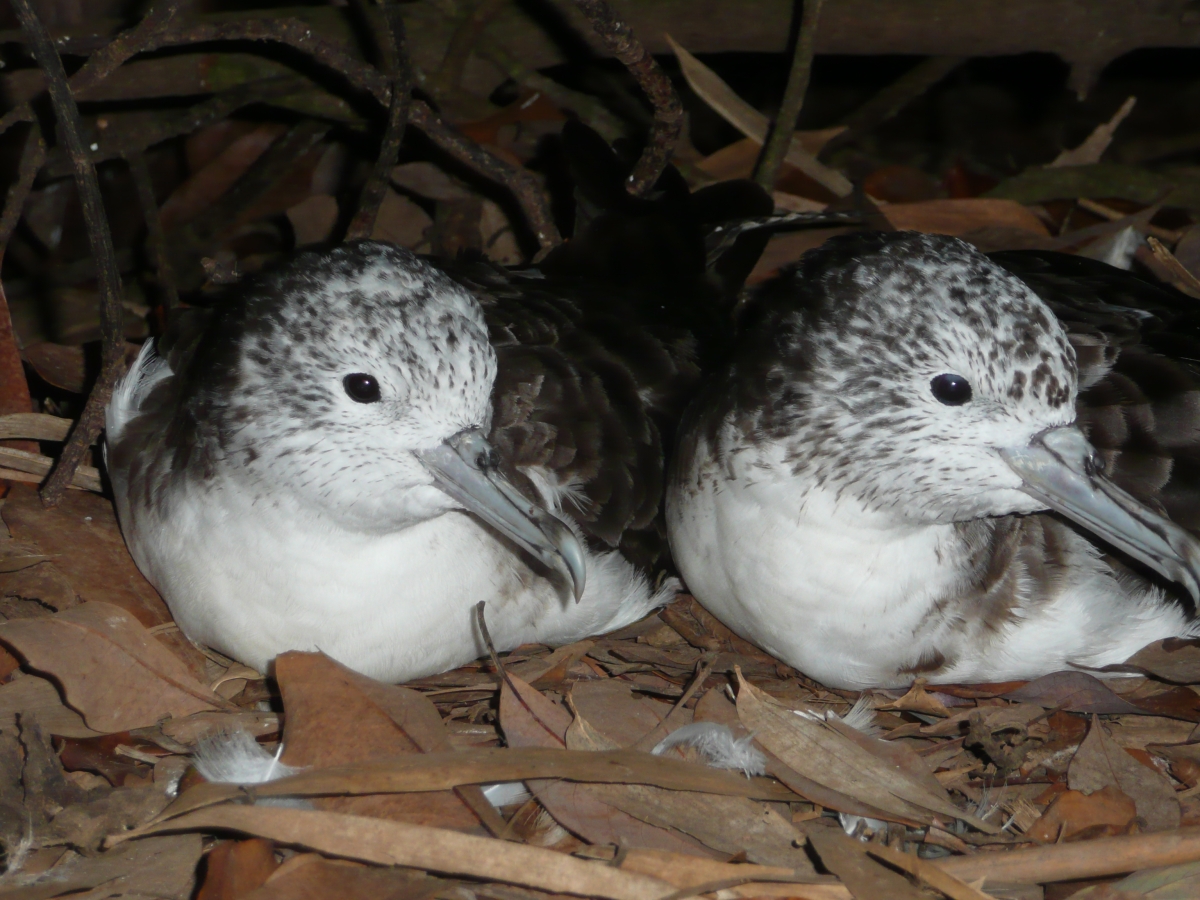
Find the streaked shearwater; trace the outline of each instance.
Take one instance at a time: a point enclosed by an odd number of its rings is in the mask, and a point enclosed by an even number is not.
[[[1195,319],[1166,291],[1105,264],[1052,254],[999,253],[994,260],[953,237],[865,232],[832,239],[762,289],[746,309],[733,359],[703,388],[681,426],[680,448],[668,486],[667,519],[672,552],[686,585],[710,611],[736,632],[826,685],[848,688],[904,685],[920,674],[938,683],[1025,679],[1074,665],[1098,667],[1123,661],[1152,640],[1199,633],[1195,617],[1200,546],[1188,529],[1200,525],[1194,474],[1200,462],[1200,384],[1195,361]]]

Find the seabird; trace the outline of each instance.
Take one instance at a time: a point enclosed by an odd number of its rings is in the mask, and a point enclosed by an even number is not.
[[[630,624],[675,595],[674,578],[653,586],[644,570],[663,546],[664,440],[700,375],[702,336],[723,321],[715,306],[730,265],[706,267],[702,222],[771,212],[767,195],[746,185],[690,195],[678,173],[667,171],[653,200],[625,198],[622,169],[602,156],[592,175],[624,199],[618,212],[580,203],[587,227],[540,268],[514,272],[477,259],[436,266],[390,244],[364,242],[297,256],[281,268],[240,286],[215,312],[189,311],[158,344],[148,342],[107,408],[106,460],[128,549],[188,637],[261,670],[286,649],[319,650],[369,676],[393,682],[441,672],[484,655],[472,609],[485,599],[490,634],[501,652],[527,642],[563,644]]]
[[[1057,254],[1011,252],[989,258],[958,239],[912,233],[861,232],[832,239],[764,287],[742,312],[739,342],[730,360],[703,388],[684,419],[668,488],[667,521],[672,555],[689,590],[732,630],[827,686],[851,689],[903,686],[921,675],[934,682],[992,682],[1030,678],[1074,666],[1099,667],[1122,662],[1152,640],[1200,634],[1195,615],[1200,571],[1196,477],[1200,460],[1200,384],[1193,313],[1170,292],[1102,263]]]

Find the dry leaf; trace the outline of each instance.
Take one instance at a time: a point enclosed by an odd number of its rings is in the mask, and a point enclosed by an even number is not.
[[[40,548],[63,574],[81,600],[109,603],[124,609],[147,628],[170,625],[172,619],[165,603],[137,568],[127,550],[110,502],[106,498],[79,492],[65,492],[56,508],[44,508],[34,487],[13,484],[3,505],[3,519],[15,539]],[[205,673],[205,658],[176,628],[156,637],[182,660],[195,677],[202,680]]]
[[[1005,699],[1073,712],[1108,715],[1138,714],[1142,712],[1140,708],[1114,693],[1106,684],[1095,677],[1083,672],[1055,672],[1037,679],[1017,689],[1004,694]]]
[[[360,865],[339,860],[327,860],[314,854],[301,854],[291,858],[259,889],[243,896],[238,900],[326,900],[331,897],[340,900],[424,900],[447,886],[445,881],[408,870]]]
[[[800,716],[780,705],[768,695],[746,682],[739,670],[738,712],[743,724],[754,733],[759,743],[797,773],[818,783],[896,816],[930,822],[932,812],[945,817],[963,819],[982,831],[996,833],[997,827],[965,813],[949,801],[939,784],[936,791],[850,740],[824,722]]]
[[[292,228],[296,246],[303,247],[324,242],[330,237],[339,215],[339,208],[335,198],[325,194],[315,194],[286,210],[286,214]]]
[[[537,779],[526,779],[527,785],[541,803],[560,824],[594,844],[616,843],[620,845],[705,856],[711,854],[704,845],[684,835],[678,835],[641,821],[606,802],[589,786]],[[510,747],[538,747],[554,750],[565,748],[567,731],[571,724],[571,716],[520,679],[512,677],[512,683],[521,696],[515,698],[506,683],[502,686],[500,708],[501,727]],[[654,760],[661,759],[647,754],[635,754]]]
[[[1162,774],[1139,762],[1111,739],[1101,726],[1098,717],[1093,716],[1089,732],[1077,751],[1068,768],[1068,782],[1071,789],[1091,793],[1111,784],[1134,800],[1138,814],[1146,823],[1149,831],[1158,831],[1178,828],[1180,821],[1180,807],[1170,783]]]
[[[1035,842],[1052,844],[1062,840],[1070,840],[1085,831],[1087,837],[1111,836],[1126,833],[1137,814],[1136,805],[1132,799],[1113,785],[1108,785],[1090,794],[1069,790],[1058,795],[1047,809],[1027,830],[1025,836]]]
[[[425,749],[450,750],[440,717],[427,699],[411,690],[383,684],[356,673],[320,653],[291,652],[276,657],[275,674],[286,709],[284,764],[300,768],[320,768],[421,753]],[[479,818],[451,790],[442,792],[322,798],[313,801],[318,808],[470,831],[479,828]],[[410,728],[421,734],[420,743],[408,732]]]
[[[29,674],[24,674],[0,688],[0,731],[14,729],[17,714],[31,714],[36,718],[47,733],[57,736],[77,738],[97,737],[101,732],[89,728],[78,713],[64,705],[57,689],[49,680]]]
[[[661,828],[680,831],[697,839],[709,847],[729,855],[743,853],[753,863],[791,867],[806,874],[815,874],[805,852],[796,845],[802,842],[803,835],[774,809],[748,799],[691,792],[672,791],[641,785],[608,785],[589,788],[591,792],[605,802],[643,821]],[[568,749],[599,751],[616,748],[616,744],[594,729],[581,715],[577,715],[567,730],[565,738]]]
[[[891,225],[898,230],[914,230],[928,233],[961,236],[983,228],[1005,227],[1018,229],[1045,237],[1050,236],[1047,228],[1033,212],[1015,201],[991,198],[965,198],[961,199],[934,199],[917,202],[889,204],[880,209]]]
[[[1077,148],[1062,151],[1055,160],[1048,164],[1047,168],[1093,164],[1098,163],[1111,142],[1116,130],[1133,109],[1137,98],[1130,95],[1109,121],[1096,127],[1090,135]]]
[[[875,707],[880,710],[891,711],[910,711],[944,718],[948,718],[951,714],[942,702],[925,690],[925,680],[917,677],[906,694],[894,701]]]
[[[721,116],[746,136],[761,145],[766,139],[770,123],[767,117],[739,97],[720,77],[672,39],[669,34],[664,36],[677,56],[681,69],[692,90]],[[824,165],[794,137],[784,159],[839,197],[849,196],[854,187],[847,178],[839,172]]]
[[[857,900],[925,900],[921,892],[914,888],[904,877],[868,858],[866,845],[831,829],[811,833],[808,841],[820,857],[824,866],[843,881]]]
[[[161,719],[226,707],[226,702],[194,678],[181,661],[169,651],[125,610],[107,603],[89,602],[55,615],[37,619],[13,620],[0,625],[0,640],[13,647],[34,669],[51,674],[62,684],[68,703],[82,714],[88,727],[105,734],[153,725]]]
[[[115,897],[127,896],[165,900],[189,900],[194,893],[196,867],[203,851],[201,835],[190,834],[155,837],[125,845],[94,857],[71,855],[55,867],[53,881],[43,881],[36,886],[43,890],[33,895],[33,887],[23,889],[30,900],[71,894],[72,900],[102,900]],[[15,893],[15,900],[22,900],[23,894]]]
[[[1178,684],[1200,684],[1200,639],[1167,639],[1149,645],[1141,650],[1123,664],[1122,668],[1129,668],[1155,678]],[[1200,237],[1200,228],[1196,233]]]
[[[275,858],[275,848],[271,842],[258,838],[252,838],[245,840],[221,841],[207,853],[204,880],[195,900],[237,900],[252,891],[264,885],[279,865]]]
[[[155,827],[115,837],[117,841],[162,830],[233,830],[332,855],[385,865],[395,865],[511,883],[542,890],[622,900],[657,900],[672,892],[671,884],[648,876],[630,873],[603,863],[584,861],[550,850],[408,823],[328,812],[239,805],[226,805],[193,812]]]
[[[385,241],[420,252],[428,252],[429,246],[426,236],[427,232],[433,225],[433,220],[424,209],[411,199],[393,190],[389,189],[384,195],[371,236],[375,240]]]

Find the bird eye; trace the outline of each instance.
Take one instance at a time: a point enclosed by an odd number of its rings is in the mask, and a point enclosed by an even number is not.
[[[935,398],[945,405],[956,406],[964,404],[972,399],[972,389],[969,382],[962,376],[955,374],[941,374],[931,379],[931,390]]]
[[[343,386],[348,396],[353,400],[360,403],[370,403],[379,401],[381,397],[379,384],[374,376],[363,373],[354,373],[346,376],[343,380]]]

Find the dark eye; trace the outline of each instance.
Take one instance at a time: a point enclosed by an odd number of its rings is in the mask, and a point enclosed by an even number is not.
[[[379,401],[381,396],[379,384],[373,375],[362,373],[354,373],[346,376],[343,380],[343,386],[348,396],[355,401],[361,403],[370,403]]]
[[[933,378],[931,382],[931,390],[935,398],[945,405],[956,406],[964,404],[972,399],[972,390],[969,382],[962,376],[955,374],[942,374]]]

